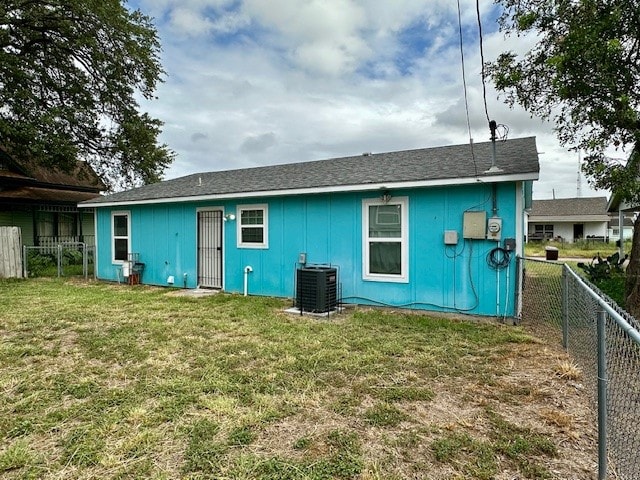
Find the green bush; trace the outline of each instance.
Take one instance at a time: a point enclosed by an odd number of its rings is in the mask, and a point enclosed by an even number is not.
[[[625,282],[626,276],[624,272],[613,272],[609,277],[600,279],[600,280],[593,282],[601,291],[617,303],[620,308],[625,309]]]
[[[51,274],[51,270],[57,270],[56,256],[49,254],[43,254],[31,251],[27,256],[27,269],[30,277],[38,277],[47,274]]]
[[[81,251],[77,250],[65,250],[62,256],[62,265],[82,265],[83,255]]]
[[[594,257],[590,263],[580,263],[576,264],[587,274],[588,279],[604,293],[617,303],[621,308],[625,309],[625,281],[626,275],[622,268],[618,253],[616,253],[604,259],[599,254]]]
[[[579,268],[583,269],[586,273],[590,281],[595,283],[601,280],[610,278],[613,273],[621,273],[623,272],[619,254],[615,253],[612,255],[605,258],[601,257],[598,252],[589,263],[585,263],[581,262],[577,264]]]

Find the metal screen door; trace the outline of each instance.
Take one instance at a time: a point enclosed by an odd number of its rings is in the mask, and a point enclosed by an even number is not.
[[[222,211],[218,210],[198,211],[198,285],[203,287],[216,288],[222,288]]]

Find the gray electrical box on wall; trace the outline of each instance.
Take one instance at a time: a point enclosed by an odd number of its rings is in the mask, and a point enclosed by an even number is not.
[[[463,238],[468,239],[486,239],[486,211],[465,211],[463,215]]]
[[[444,241],[445,245],[457,245],[458,243],[458,232],[454,230],[445,230],[444,235]]]
[[[504,246],[505,250],[510,251],[514,251],[516,247],[516,243],[515,238],[505,238],[504,241]]]

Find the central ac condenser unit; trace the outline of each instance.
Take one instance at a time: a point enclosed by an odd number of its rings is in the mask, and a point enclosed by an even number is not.
[[[300,311],[315,312],[328,312],[335,309],[337,305],[337,268],[322,266],[307,266],[296,270],[296,306]]]

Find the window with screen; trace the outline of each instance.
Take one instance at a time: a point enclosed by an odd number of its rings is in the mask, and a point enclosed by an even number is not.
[[[114,212],[112,215],[112,258],[114,262],[125,262],[128,258],[130,239],[130,233],[129,212]]]
[[[268,248],[268,242],[267,216],[268,210],[266,205],[251,205],[247,206],[242,206],[238,207],[237,221],[238,229],[238,247],[251,248]]]
[[[368,199],[363,201],[363,276],[365,280],[408,282],[408,198],[399,196],[385,203],[377,199]]]

